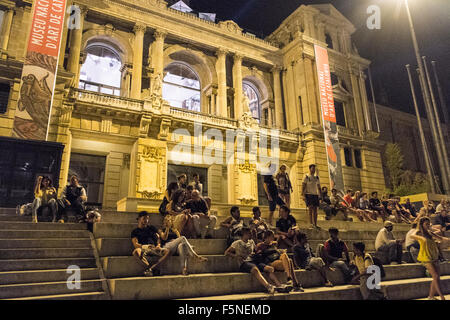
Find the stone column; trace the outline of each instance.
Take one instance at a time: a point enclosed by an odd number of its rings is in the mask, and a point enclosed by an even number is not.
[[[272,71],[274,86],[273,85],[274,90],[274,94],[275,116],[275,124],[277,128],[284,129],[284,118],[282,104],[282,97],[281,88],[280,75],[281,67],[279,66],[274,66],[271,71]]]
[[[321,22],[320,21],[317,27],[318,27],[318,33],[317,35],[319,40],[323,42],[327,41],[326,40],[325,31],[325,23]]]
[[[316,86],[316,76],[314,68],[315,68],[313,61],[314,58],[306,55],[305,54],[303,59],[304,63],[305,77],[307,92],[308,90],[308,99],[309,117],[308,121],[304,121],[307,123],[309,122],[313,123],[320,124],[320,107],[317,100],[318,90]]]
[[[11,30],[13,17],[14,13],[14,8],[10,8],[4,13],[3,24],[1,31],[1,51],[5,52],[6,51],[7,51],[9,41]]]
[[[226,57],[227,51],[223,49],[219,49],[216,53],[217,57],[216,67],[218,80],[218,92],[217,101],[218,115],[224,117],[228,117],[227,103],[227,99],[226,66]]]
[[[162,80],[164,68],[164,41],[167,34],[166,32],[160,30],[156,30],[154,34],[155,41],[153,45],[152,55],[153,66],[155,75],[160,75]]]
[[[234,94],[234,114],[236,119],[239,119],[243,114],[242,104],[243,94],[242,71],[242,56],[238,54],[234,54],[233,77],[233,86],[235,91]]]
[[[369,106],[367,96],[367,92],[365,82],[365,78],[366,78],[362,71],[360,71],[359,80],[359,86],[362,104],[365,120],[366,127],[367,131],[372,130],[371,125],[371,121],[370,117]]]
[[[365,128],[362,113],[363,115],[359,90],[359,84],[357,78],[357,74],[354,70],[350,69],[350,74],[352,89],[352,93],[354,102],[355,110],[354,112],[356,117],[358,129],[356,130],[359,136],[360,135],[365,131]]]
[[[79,65],[80,57],[82,42],[82,38],[84,21],[88,11],[86,7],[81,7],[80,22],[80,29],[74,29],[71,31],[70,44],[70,54],[68,60],[67,67],[67,71],[71,72],[77,76],[79,72]],[[74,84],[78,87],[78,83]]]
[[[134,38],[133,57],[133,68],[131,90],[131,98],[137,99],[141,99],[142,78],[143,56],[143,42],[146,26],[140,24],[136,24],[133,29],[135,34]]]

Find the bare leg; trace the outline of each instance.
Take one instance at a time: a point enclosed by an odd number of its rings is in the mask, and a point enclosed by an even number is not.
[[[275,275],[274,272],[274,268],[270,266],[266,266],[264,269],[265,272],[268,273],[270,279],[274,282],[276,286],[281,286],[281,283]]]
[[[139,248],[138,248],[133,251],[133,256],[137,259],[140,264],[146,268],[150,265],[149,264],[148,261],[144,258],[142,256],[142,250]]]
[[[430,294],[429,298],[435,297],[434,296],[436,292],[441,298],[441,300],[445,300],[445,298],[441,291],[440,282],[439,266],[437,264],[429,263],[430,264],[426,264],[426,267],[429,272],[432,276],[432,282],[430,288]]]
[[[270,210],[269,215],[268,221],[269,225],[273,225],[273,217],[274,213],[275,212],[271,211]]]
[[[254,267],[251,271],[251,273],[258,281],[260,283],[267,289],[271,286],[270,285],[262,275],[258,269],[256,268],[258,267]]]
[[[163,248],[164,254],[154,265],[152,265],[150,269],[152,270],[154,269],[164,262],[167,258],[171,256],[171,254],[170,250]]]

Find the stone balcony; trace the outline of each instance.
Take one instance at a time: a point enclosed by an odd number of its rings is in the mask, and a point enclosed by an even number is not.
[[[169,118],[172,122],[172,127],[176,124],[181,124],[184,126],[191,126],[195,123],[200,123],[206,127],[212,127],[227,130],[227,129],[236,130],[240,128],[238,120],[226,118],[205,113],[191,111],[174,107],[162,105],[161,112],[152,114],[152,108],[147,107],[147,101],[128,98],[72,88],[68,95],[68,99],[75,105],[75,109],[78,113],[95,114],[101,115],[104,114],[115,117],[132,116],[136,119],[145,114],[160,117]],[[280,145],[285,145],[291,148],[295,148],[299,145],[302,138],[301,134],[284,130],[257,124],[252,130],[259,134],[263,133],[270,134],[272,129],[277,129],[280,141]]]

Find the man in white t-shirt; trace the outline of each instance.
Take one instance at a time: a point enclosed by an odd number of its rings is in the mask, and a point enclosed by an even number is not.
[[[405,247],[406,249],[410,254],[412,258],[415,263],[419,263],[417,259],[420,248],[418,241],[412,238],[411,235],[415,235],[417,232],[417,224],[413,223],[411,228],[407,233],[405,239]]]
[[[303,181],[302,186],[302,195],[307,207],[309,211],[309,219],[310,223],[313,228],[320,229],[317,225],[317,210],[319,206],[319,202],[321,193],[321,189],[319,177],[315,174],[316,172],[316,165],[312,163],[309,167],[310,173],[306,175]]]

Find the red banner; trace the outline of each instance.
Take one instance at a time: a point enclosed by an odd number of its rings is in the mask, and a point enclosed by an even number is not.
[[[315,52],[319,86],[324,132],[324,137],[326,149],[331,188],[335,188],[339,191],[342,191],[344,187],[340,154],[340,150],[336,120],[333,94],[327,49],[319,46],[315,45]]]
[[[336,123],[336,120],[333,95],[331,79],[327,49],[316,45],[315,50],[317,69],[320,94],[320,98],[324,120]]]
[[[65,12],[66,0],[35,0],[33,7],[33,12],[31,28],[28,41],[28,45],[22,72],[18,105],[15,115],[13,131],[14,136],[25,139],[46,140],[56,77],[57,63],[59,55],[60,45],[63,29]]]

